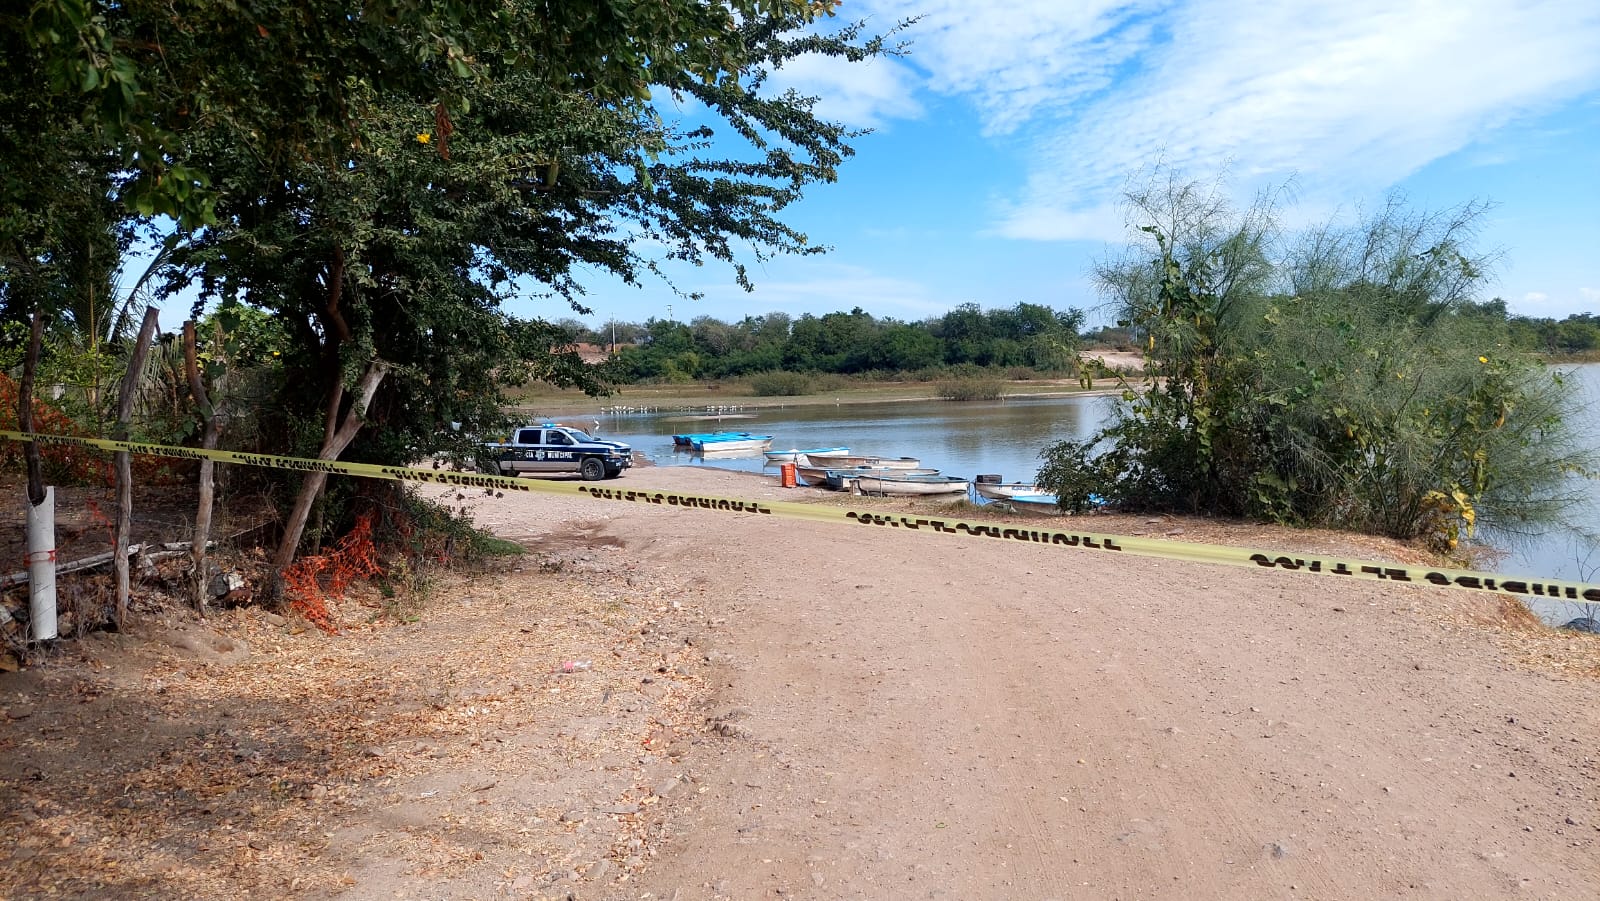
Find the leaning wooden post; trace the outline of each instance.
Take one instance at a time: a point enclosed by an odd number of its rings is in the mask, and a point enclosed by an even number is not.
[[[192,579],[193,602],[198,613],[204,616],[206,603],[206,551],[211,523],[214,499],[213,461],[209,458],[200,460],[198,488],[198,501],[191,553],[193,566]],[[194,320],[184,322],[183,333],[186,374],[192,398],[203,421],[202,448],[208,450],[217,448],[220,429],[220,411],[213,407],[208,397],[198,364]]]
[[[122,632],[126,618],[130,587],[128,554],[129,534],[131,530],[131,455],[125,451],[117,451],[115,455],[116,484],[118,495],[118,514],[114,532],[114,563],[116,578],[116,602],[112,625]],[[159,311],[148,307],[120,389],[117,421],[112,436],[114,440],[124,441],[128,439],[133,400],[159,319]]]

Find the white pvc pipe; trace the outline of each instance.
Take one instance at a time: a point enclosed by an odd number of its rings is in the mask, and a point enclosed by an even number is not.
[[[35,641],[58,638],[55,580],[56,554],[54,530],[54,499],[52,486],[46,486],[44,502],[36,506],[28,503],[26,515],[27,539],[27,558],[30,580],[30,638]]]

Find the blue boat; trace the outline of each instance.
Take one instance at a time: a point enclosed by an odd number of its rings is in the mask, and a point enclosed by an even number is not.
[[[738,437],[749,437],[749,432],[733,432],[725,431],[712,433],[696,433],[674,434],[672,438],[675,446],[690,447],[698,440]]]

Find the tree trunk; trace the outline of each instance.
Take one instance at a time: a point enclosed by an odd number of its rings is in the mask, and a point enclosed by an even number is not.
[[[45,320],[43,313],[36,309],[33,314],[32,327],[19,389],[18,427],[21,432],[33,433],[33,387],[42,345],[42,338]],[[27,493],[30,505],[36,508],[45,502],[45,493],[42,476],[39,446],[38,441],[28,441],[23,448],[27,477]]]
[[[214,499],[213,459],[201,459],[198,482],[198,500],[191,554],[193,567],[192,576],[193,603],[198,614],[204,617],[207,594],[206,562]],[[220,430],[220,410],[211,406],[198,365],[194,320],[184,323],[184,346],[186,374],[192,398],[203,421],[202,448],[208,450],[217,448]]]
[[[124,450],[115,453],[118,513],[114,534],[114,560],[116,579],[116,603],[112,625],[119,631],[124,630],[130,587],[128,553],[128,543],[131,526],[131,455]],[[152,340],[158,324],[159,311],[148,307],[120,389],[117,422],[113,431],[113,439],[126,441],[129,433],[128,425],[138,382],[141,378]]]
[[[343,390],[330,391],[325,429],[325,438],[317,459],[335,460],[351,442],[358,432],[367,409],[388,368],[384,362],[375,361],[370,364],[359,385],[356,398],[340,423],[338,412],[343,400]],[[279,573],[293,562],[313,505],[326,483],[328,473],[314,472],[306,476],[293,508],[285,524],[285,532],[274,560],[274,567]]]

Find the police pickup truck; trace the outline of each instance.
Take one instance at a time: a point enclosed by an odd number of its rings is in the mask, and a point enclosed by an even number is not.
[[[553,423],[544,423],[516,428],[507,442],[485,444],[482,466],[484,472],[509,476],[527,473],[578,473],[585,481],[613,478],[632,465],[632,447],[622,443],[597,439],[578,429]]]

